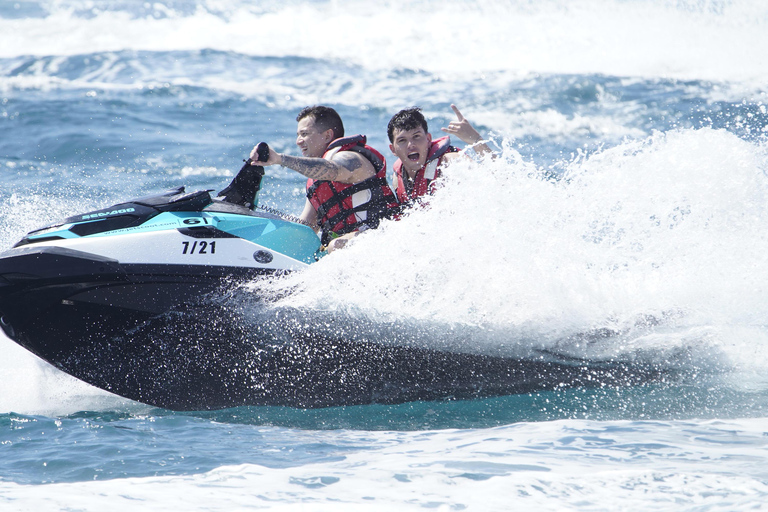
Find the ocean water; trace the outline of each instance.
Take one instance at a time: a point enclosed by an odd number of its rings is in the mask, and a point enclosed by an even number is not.
[[[328,104],[342,113],[348,133],[367,133],[370,143],[389,156],[385,124],[398,109],[421,105],[435,134],[452,119],[451,102],[500,147],[496,159],[454,165],[429,208],[370,233],[303,272],[269,285],[268,293],[292,290],[279,304],[321,322],[327,317],[352,331],[362,325],[382,343],[407,342],[427,348],[512,356],[543,349],[574,357],[655,365],[684,377],[635,387],[564,390],[494,398],[314,409],[248,407],[209,412],[175,413],[124,400],[69,377],[0,337],[0,511],[67,510],[374,510],[760,510],[768,503],[768,82],[768,5],[759,0],[393,0],[384,2],[196,0],[133,2],[121,0],[0,0],[0,250],[10,247],[27,232],[70,215],[183,184],[190,189],[222,189],[260,140],[295,155],[295,115],[307,104]],[[261,203],[292,213],[302,209],[303,179],[289,170],[271,167],[264,181]],[[265,285],[252,282],[245,290],[262,294]]]

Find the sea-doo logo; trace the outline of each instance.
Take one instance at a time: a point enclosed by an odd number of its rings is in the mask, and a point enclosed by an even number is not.
[[[84,215],[82,216],[82,220],[86,220],[116,215],[127,213],[135,212],[135,208],[124,208],[126,209],[121,209],[104,212],[100,212]]]

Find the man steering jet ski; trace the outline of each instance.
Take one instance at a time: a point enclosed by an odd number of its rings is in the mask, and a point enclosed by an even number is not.
[[[366,137],[362,135],[344,137],[344,128],[341,118],[334,109],[322,105],[304,108],[297,117],[297,145],[301,150],[303,157],[296,157],[278,153],[270,149],[263,143],[253,149],[249,162],[252,166],[257,161],[259,166],[280,165],[293,170],[307,177],[305,208],[300,216],[301,221],[320,232],[323,246],[330,253],[364,230],[377,227],[381,219],[389,216],[397,206],[397,201],[386,179],[386,160],[378,151],[366,144]],[[234,195],[231,185],[221,193],[227,201],[237,202],[241,194]],[[253,173],[247,163],[241,172],[246,177]],[[245,187],[253,181],[245,177],[241,181]],[[241,204],[254,203],[248,196]]]

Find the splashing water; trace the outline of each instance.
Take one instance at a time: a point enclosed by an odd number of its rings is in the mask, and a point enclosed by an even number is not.
[[[739,347],[728,351],[728,358],[766,365],[764,350],[764,320],[768,311],[768,280],[763,272],[768,252],[768,196],[766,144],[746,142],[723,130],[677,130],[572,159],[561,179],[523,161],[508,145],[499,159],[452,165],[439,192],[429,200],[429,206],[356,239],[350,247],[320,261],[305,272],[271,283],[273,294],[286,296],[277,305],[311,313],[370,320],[378,336],[397,323],[392,342],[402,342],[403,332],[433,330],[415,343],[470,351],[519,353],[535,348],[554,348],[584,357],[639,357],[663,360],[682,348],[693,350],[698,358],[719,357],[724,344],[739,342]],[[332,322],[330,330],[343,328]]]

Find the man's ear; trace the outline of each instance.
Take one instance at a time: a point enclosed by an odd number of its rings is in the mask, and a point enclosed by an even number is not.
[[[324,132],[323,133],[324,136],[328,144],[329,143],[336,139],[335,138],[334,136],[334,132],[332,128],[330,128]]]
[[[432,141],[432,137],[431,133],[428,132],[426,135],[428,142],[431,143]]]
[[[389,148],[393,155],[396,155],[394,146],[393,144],[389,144]]]

